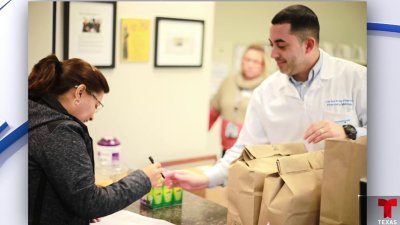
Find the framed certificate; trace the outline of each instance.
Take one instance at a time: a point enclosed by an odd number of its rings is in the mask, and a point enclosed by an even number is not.
[[[202,67],[203,58],[204,21],[200,20],[182,19],[174,18],[156,17],[155,47],[154,62],[154,67]]]
[[[113,68],[115,65],[115,36],[116,6],[116,2],[65,2],[64,9],[64,59],[75,58],[80,58],[91,63],[95,66],[101,68]]]

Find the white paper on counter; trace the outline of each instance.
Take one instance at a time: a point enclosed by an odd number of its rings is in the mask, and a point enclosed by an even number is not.
[[[140,225],[174,225],[164,220],[156,219],[148,217],[143,216],[126,210],[122,210],[115,213],[105,217],[100,218],[101,221],[96,223],[92,223],[90,224],[99,225],[133,225],[131,224]]]

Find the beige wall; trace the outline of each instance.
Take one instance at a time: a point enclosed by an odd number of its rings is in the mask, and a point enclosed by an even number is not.
[[[35,63],[41,58],[46,55],[50,54],[52,50],[52,16],[53,18],[52,9],[52,2],[36,2],[33,4],[29,1],[28,8],[28,57],[28,73]]]
[[[236,45],[250,43],[254,41],[268,43],[269,29],[270,21],[276,13],[285,7],[294,4],[299,4],[299,2],[217,2],[215,5],[215,13],[214,44],[213,58],[215,63],[226,63],[230,66],[232,66],[233,51]],[[367,35],[366,31],[367,15],[365,2],[300,2],[309,7],[318,15],[321,29],[320,36],[321,43],[328,41],[337,44],[341,43],[351,45],[349,46],[357,45],[361,46],[365,51],[367,47]]]
[[[148,3],[132,2],[118,2],[118,13],[116,41],[116,68],[112,70],[105,70],[112,91],[104,100],[105,107],[103,112],[98,113],[96,120],[89,125],[95,141],[105,135],[114,135],[122,139],[124,161],[132,167],[141,167],[148,164],[147,158],[150,154],[157,160],[162,161],[199,155],[212,154],[212,149],[206,149],[207,128],[208,94],[209,75],[211,68],[211,56],[214,13],[214,3],[210,2],[190,3],[174,3],[152,2]],[[202,68],[154,68],[153,63],[155,16],[197,19],[205,20],[204,62]],[[150,61],[146,63],[119,63],[120,49],[120,18],[142,18],[151,20]]]
[[[161,2],[117,2],[116,64],[114,69],[102,69],[111,87],[110,93],[104,97],[103,102],[105,106],[99,113],[95,114],[95,120],[87,124],[94,141],[105,135],[112,135],[120,138],[123,145],[123,162],[132,168],[139,168],[149,163],[148,156],[152,155],[156,161],[168,160],[212,154],[216,154],[213,149],[207,149],[208,97],[209,75],[211,70],[214,18],[214,2],[177,2],[173,3]],[[155,16],[205,20],[205,28],[203,66],[199,68],[153,68]],[[151,20],[150,43],[150,61],[143,63],[120,63],[120,24],[121,18],[139,18]],[[36,45],[46,43],[45,39],[34,38],[38,31],[34,28],[29,37],[35,39],[30,42],[29,64],[32,65],[51,51],[51,44],[48,52],[44,51],[34,54]],[[43,8],[30,6],[38,4],[37,2],[29,2],[29,9],[32,16],[38,17],[44,10],[49,11],[49,3]],[[51,37],[51,30],[37,35],[44,37]],[[60,45],[62,41],[57,42],[57,55],[62,56]],[[51,16],[37,18],[45,21],[51,19]],[[59,11],[57,20],[61,21],[61,11]],[[60,30],[57,34],[59,40],[62,35]]]

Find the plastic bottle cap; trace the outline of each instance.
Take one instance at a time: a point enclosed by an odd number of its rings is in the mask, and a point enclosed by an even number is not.
[[[116,146],[120,145],[120,141],[117,138],[113,137],[108,136],[101,138],[97,143],[98,145],[103,146]]]

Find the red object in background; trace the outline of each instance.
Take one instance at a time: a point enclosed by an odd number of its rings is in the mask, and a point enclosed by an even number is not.
[[[208,130],[210,130],[215,122],[218,118],[220,114],[216,109],[211,107],[209,113],[209,125]]]
[[[230,149],[235,143],[239,135],[242,125],[241,123],[237,123],[224,119],[222,120],[221,135],[221,140],[223,149],[226,150]],[[234,137],[228,137],[226,134],[229,125],[230,126],[231,126],[234,125],[236,130],[236,133]]]
[[[243,124],[234,122],[224,119],[222,119],[221,132],[221,144],[223,149],[226,150],[232,147],[235,143],[238,137],[238,135],[241,129]],[[210,130],[220,115],[220,113],[214,108],[210,108],[209,115],[209,127],[208,129]],[[227,137],[226,132],[228,125],[233,125],[236,127],[237,131],[237,135],[234,137]]]

